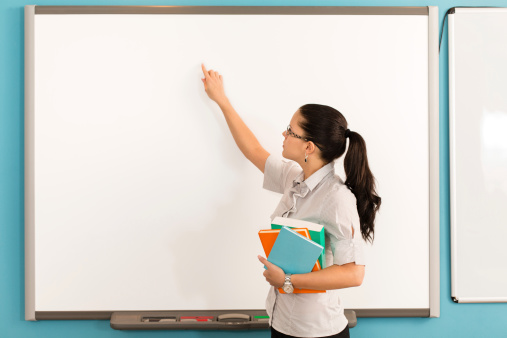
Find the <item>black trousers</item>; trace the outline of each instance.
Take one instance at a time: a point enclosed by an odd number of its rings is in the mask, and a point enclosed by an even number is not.
[[[321,338],[350,338],[349,328],[347,325],[346,328],[339,333],[335,335],[323,337]],[[292,336],[286,335],[277,331],[272,327],[271,328],[271,338],[295,338]]]

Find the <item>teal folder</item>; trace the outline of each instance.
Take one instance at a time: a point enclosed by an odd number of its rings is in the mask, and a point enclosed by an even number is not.
[[[323,250],[324,247],[286,227],[282,227],[268,258],[268,261],[280,267],[286,273],[297,274],[310,273]]]
[[[325,248],[325,231],[324,226],[316,223],[290,218],[276,217],[273,221],[271,225],[271,229],[281,229],[283,225],[292,228],[307,228],[309,231],[311,239]],[[319,262],[322,269],[327,268],[325,254],[325,250],[324,249],[319,257]]]

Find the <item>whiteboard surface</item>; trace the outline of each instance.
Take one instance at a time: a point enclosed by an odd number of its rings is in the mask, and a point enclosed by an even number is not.
[[[449,16],[450,107],[451,173],[452,296],[459,302],[507,302],[507,279],[505,239],[507,235],[507,222],[504,211],[507,204],[507,86],[505,82],[507,75],[507,9],[490,8],[486,9],[456,9],[456,13]]]
[[[366,140],[370,165],[377,180],[382,206],[376,225],[375,245],[367,249],[368,262],[363,286],[341,291],[344,307],[359,309],[417,309],[429,307],[428,36],[428,16],[203,15],[35,15],[35,158],[35,279],[36,311],[87,311],[201,309],[262,309],[268,288],[256,255],[263,252],[256,232],[269,226],[269,217],[281,196],[262,189],[262,174],[238,151],[219,108],[205,96],[201,80],[200,63],[223,74],[226,92],[237,111],[269,152],[281,157],[282,133],[296,109],[305,103],[321,103],[337,108],[346,116],[350,129],[359,132]],[[337,173],[343,175],[342,160],[337,161]]]

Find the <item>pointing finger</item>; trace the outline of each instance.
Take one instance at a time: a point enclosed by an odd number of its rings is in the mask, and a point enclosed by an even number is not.
[[[202,69],[206,79],[210,78],[209,77],[208,71],[206,69],[203,63],[202,65],[201,63]]]

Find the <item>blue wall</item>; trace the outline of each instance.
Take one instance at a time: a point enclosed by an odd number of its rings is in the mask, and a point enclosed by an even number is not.
[[[212,331],[167,331],[157,332],[141,331],[133,332],[115,331],[109,327],[109,321],[54,321],[24,322],[24,102],[24,17],[23,6],[35,3],[18,0],[0,0],[0,337],[190,337],[269,337],[269,331],[244,331],[234,332]],[[465,337],[507,337],[507,304],[455,304],[450,299],[449,168],[448,95],[448,68],[447,27],[446,23],[440,56],[440,161],[441,307],[441,318],[359,318],[357,327],[351,330],[353,337]],[[226,5],[245,6],[288,6],[439,6],[440,30],[446,10],[455,6],[507,6],[505,1],[491,1],[484,3],[465,1],[455,2],[444,0],[430,2],[412,1],[380,1],[368,0],[348,1],[302,0],[248,1],[244,0],[175,2],[163,1],[118,1],[114,0],[96,1],[53,1],[39,0],[36,5],[157,5],[222,6]]]

